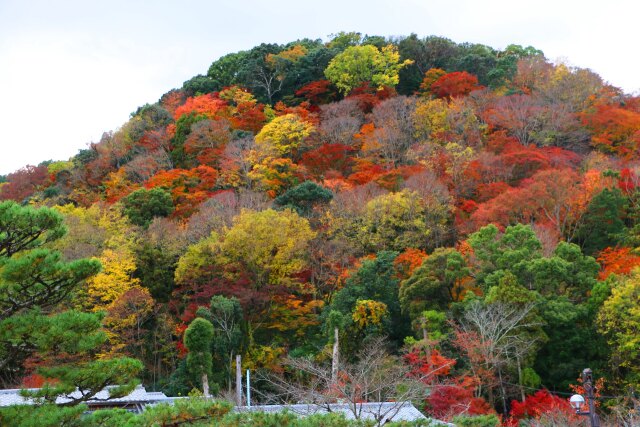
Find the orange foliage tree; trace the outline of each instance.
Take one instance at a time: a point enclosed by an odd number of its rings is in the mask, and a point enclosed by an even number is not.
[[[216,170],[208,166],[202,165],[192,169],[173,169],[169,171],[163,171],[155,175],[144,184],[146,188],[162,187],[171,193],[175,207],[174,216],[181,217],[185,217],[191,214],[197,209],[197,205],[212,195],[216,187],[218,175]]]
[[[640,112],[635,111],[611,104],[599,103],[581,115],[583,123],[592,133],[592,145],[606,153],[610,153],[629,158],[637,158],[640,153]]]
[[[597,259],[602,269],[599,275],[599,280],[604,280],[611,274],[617,274],[624,275],[628,274],[636,267],[640,266],[640,255],[633,253],[632,249],[627,247],[613,248],[609,247],[601,251]]]

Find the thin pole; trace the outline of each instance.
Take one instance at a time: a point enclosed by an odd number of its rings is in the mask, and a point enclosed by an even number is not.
[[[242,385],[241,362],[241,355],[237,354],[239,355],[236,355],[236,405],[238,406],[242,406]]]
[[[251,370],[247,369],[246,374],[246,379],[247,403],[247,407],[251,407],[251,403],[250,386],[250,371]]]

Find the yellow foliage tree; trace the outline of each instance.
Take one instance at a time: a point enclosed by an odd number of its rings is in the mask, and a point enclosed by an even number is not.
[[[106,249],[98,259],[102,262],[103,268],[101,272],[87,280],[87,286],[86,299],[82,305],[86,308],[96,311],[104,310],[121,296],[135,286],[140,284],[139,279],[131,277],[136,268],[135,260],[132,253],[125,249],[118,250]]]
[[[282,193],[286,190],[298,184],[301,180],[303,169],[289,158],[267,156],[261,162],[255,165],[252,170],[248,173],[248,177],[261,189],[267,193],[270,197],[274,198]]]
[[[309,242],[315,235],[306,219],[301,217],[295,212],[288,209],[282,211],[268,210],[257,212],[243,210],[239,216],[235,218],[233,226],[227,231],[221,244],[222,256],[229,262],[239,262],[253,274],[257,281],[257,287],[269,284],[282,284],[290,281],[290,276],[302,270],[307,264],[307,249]]]
[[[261,131],[256,135],[255,139],[259,153],[264,156],[273,155],[281,157],[291,156],[295,157],[297,151],[303,140],[312,134],[315,129],[313,125],[301,119],[296,114],[287,114],[282,116],[277,117],[263,127]]]
[[[388,309],[386,304],[373,300],[358,300],[353,310],[352,318],[357,327],[361,329],[365,328],[368,326],[375,326],[380,325],[384,317],[388,315]]]

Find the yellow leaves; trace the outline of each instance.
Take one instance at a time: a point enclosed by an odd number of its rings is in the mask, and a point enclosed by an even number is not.
[[[236,106],[239,104],[256,104],[257,102],[256,98],[247,90],[238,86],[231,86],[219,92],[219,98],[224,100],[231,104],[235,104]],[[238,110],[234,108],[231,112],[233,114]]]
[[[248,177],[252,180],[256,182],[258,188],[266,192],[269,197],[275,198],[285,190],[299,183],[299,179],[302,175],[302,171],[301,167],[288,158],[275,158],[270,156],[265,158],[258,164],[254,165],[253,169],[248,173]]]
[[[47,167],[47,169],[48,173],[54,175],[62,171],[66,170],[70,171],[73,167],[73,162],[69,161],[57,161],[50,163]]]
[[[196,243],[188,247],[186,253],[179,259],[175,273],[175,282],[180,284],[185,283],[198,277],[207,266],[211,264],[220,251],[219,240],[218,236],[214,231],[211,236]]]
[[[446,101],[442,99],[434,99],[419,102],[414,113],[414,125],[417,139],[432,140],[438,141],[442,139],[442,135],[450,130],[448,105]]]
[[[606,335],[619,364],[635,372],[634,378],[638,378],[638,361],[640,357],[640,336],[637,332],[640,327],[640,269],[635,269],[630,276],[617,283],[613,283],[610,296],[604,303],[598,315],[599,329]],[[637,387],[637,379],[633,385]]]
[[[128,250],[119,250],[106,249],[99,258],[103,267],[102,271],[95,276],[87,280],[87,298],[88,307],[95,311],[99,311],[104,309],[133,287],[140,284],[139,279],[133,278],[132,275],[136,268],[134,257]]]
[[[270,310],[269,317],[273,320],[269,323],[268,328],[283,331],[293,331],[296,336],[303,337],[306,332],[308,327],[319,325],[318,313],[320,313],[324,305],[323,301],[314,299],[307,301],[294,295],[290,295],[273,299],[275,303]]]
[[[231,261],[239,261],[256,274],[260,282],[256,285],[277,284],[287,280],[289,276],[302,270],[306,265],[306,254],[308,243],[316,234],[311,229],[307,220],[301,217],[292,210],[276,211],[270,209],[259,212],[243,210],[239,216],[235,218],[234,224],[226,233],[221,248],[224,255]]]
[[[307,138],[315,129],[313,125],[300,119],[296,114],[287,114],[282,116],[277,117],[264,126],[260,132],[256,135],[255,140],[259,151],[265,155],[274,154],[280,156],[286,156],[295,152],[306,137]]]
[[[386,304],[372,300],[358,300],[353,310],[352,318],[357,327],[361,329],[373,325],[379,325],[384,317],[388,315],[388,309]]]
[[[285,349],[280,347],[263,346],[259,345],[254,345],[249,348],[242,363],[244,369],[249,369],[254,371],[261,368],[276,372],[282,371],[282,365],[281,360],[285,353]]]
[[[63,252],[68,259],[76,259],[88,256],[98,256],[106,249],[119,250],[123,249],[132,250],[136,239],[134,228],[122,214],[119,205],[94,204],[89,208],[77,207],[70,204],[54,208],[65,216],[65,224],[68,229],[68,234],[56,242],[55,247]]]

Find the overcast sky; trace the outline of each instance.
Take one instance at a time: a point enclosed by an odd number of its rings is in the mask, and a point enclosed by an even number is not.
[[[204,74],[212,61],[227,53],[250,48],[263,42],[286,42],[305,37],[328,39],[329,34],[346,31],[387,36],[416,33],[420,36],[439,35],[460,42],[484,43],[499,49],[511,43],[539,47],[550,60],[562,58],[572,65],[594,70],[610,83],[632,93],[640,89],[640,56],[637,52],[640,3],[635,0],[541,0],[529,1],[507,0],[366,0],[279,1],[275,0],[146,0],[0,0],[0,175],[29,164],[36,164],[46,159],[66,160],[106,131],[120,127],[138,106],[155,101],[164,93],[197,74]]]

